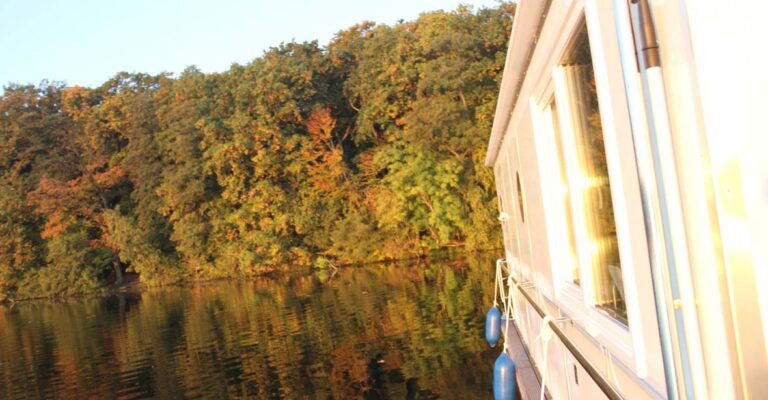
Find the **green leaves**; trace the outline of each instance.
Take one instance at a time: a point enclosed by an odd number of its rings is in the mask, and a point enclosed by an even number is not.
[[[116,251],[122,261],[128,264],[130,270],[139,274],[143,282],[152,285],[159,285],[178,282],[186,277],[184,269],[177,258],[164,253],[162,247],[156,244],[146,230],[142,230],[134,217],[122,215],[116,210],[107,210],[104,217],[107,228],[109,232],[108,239],[109,246]]]
[[[225,73],[205,74],[191,66],[178,77],[122,72],[95,89],[44,83],[39,87],[11,85],[0,99],[0,295],[57,295],[95,288],[114,265],[139,273],[143,284],[163,284],[181,280],[254,275],[277,268],[310,264],[318,257],[336,263],[366,262],[422,255],[445,247],[486,248],[501,246],[494,221],[495,194],[491,174],[480,166],[491,122],[514,6],[502,2],[497,8],[476,10],[462,7],[453,12],[426,13],[414,21],[388,26],[366,22],[339,32],[326,48],[314,42],[280,44],[246,65],[234,65]]]
[[[46,256],[44,265],[25,271],[24,275],[19,284],[18,295],[23,298],[60,296],[76,294],[96,290],[100,284],[99,280],[103,272],[100,266],[109,265],[112,255],[103,248],[96,248],[91,245],[89,234],[86,227],[80,223],[73,223],[63,232],[53,237],[46,242]]]

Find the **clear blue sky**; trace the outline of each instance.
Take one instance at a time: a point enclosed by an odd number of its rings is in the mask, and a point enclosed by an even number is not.
[[[155,73],[165,72],[179,73],[188,65],[195,65],[205,72],[225,71],[233,63],[243,64],[262,54],[265,49],[293,39],[300,41],[317,39],[323,46],[340,30],[365,20],[391,24],[400,19],[412,20],[422,12],[440,9],[453,10],[461,3],[477,7],[497,5],[495,0],[256,0],[0,0],[0,87],[12,82],[37,84],[43,79],[65,81],[70,85],[97,86],[119,71]]]

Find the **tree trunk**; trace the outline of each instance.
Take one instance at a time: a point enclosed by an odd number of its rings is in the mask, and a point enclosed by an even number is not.
[[[118,256],[115,256],[113,260],[113,268],[115,272],[115,285],[121,285],[123,281],[123,277],[122,264]]]

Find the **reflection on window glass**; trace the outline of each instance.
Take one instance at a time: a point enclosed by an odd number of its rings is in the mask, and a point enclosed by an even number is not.
[[[570,187],[574,202],[580,210],[578,218],[581,222],[580,239],[585,241],[584,248],[589,260],[593,279],[594,294],[597,306],[626,324],[626,308],[624,297],[623,281],[613,209],[605,149],[596,89],[596,85],[586,24],[582,22],[571,46],[561,61],[565,87],[569,104],[570,126],[575,146],[575,170],[571,174]]]
[[[579,286],[580,282],[579,267],[576,249],[574,229],[571,214],[571,208],[570,193],[565,166],[564,155],[556,104],[554,99],[549,107],[549,114],[551,119],[553,140],[556,149],[557,165],[557,194],[562,206],[563,217],[562,226],[565,232],[567,242],[566,247],[567,255],[563,269],[566,273],[566,279]]]

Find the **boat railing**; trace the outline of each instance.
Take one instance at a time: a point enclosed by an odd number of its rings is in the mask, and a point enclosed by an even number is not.
[[[560,340],[567,349],[574,357],[606,396],[608,399],[615,400],[624,399],[618,391],[600,371],[586,358],[584,354],[556,323],[563,319],[555,319],[546,312],[534,299],[528,292],[527,288],[532,286],[520,282],[513,276],[506,260],[501,259],[503,268],[504,266],[513,285],[523,296],[540,317],[545,320],[552,331]]]

